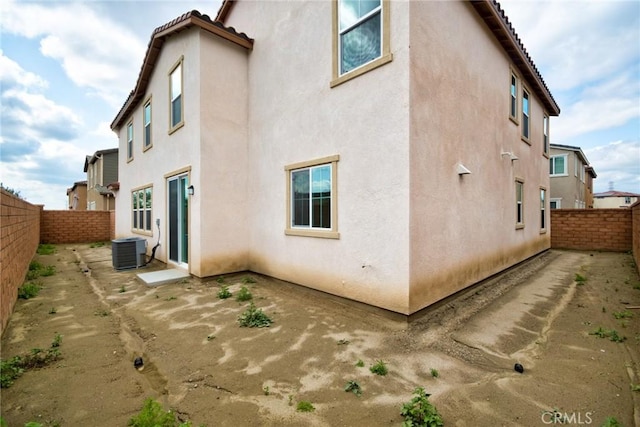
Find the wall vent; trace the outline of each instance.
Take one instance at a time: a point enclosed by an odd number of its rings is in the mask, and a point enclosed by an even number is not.
[[[112,240],[112,258],[113,268],[117,270],[136,268],[143,267],[146,262],[146,250],[147,240],[139,237],[130,237],[128,238],[124,238]]]

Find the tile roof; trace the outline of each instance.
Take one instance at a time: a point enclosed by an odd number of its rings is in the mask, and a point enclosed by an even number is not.
[[[475,0],[469,2],[484,21],[508,55],[524,76],[529,84],[533,86],[533,90],[541,100],[548,114],[555,116],[559,115],[560,109],[545,82],[542,76],[523,44],[501,6],[496,0]]]
[[[594,197],[600,198],[609,197],[640,197],[640,194],[611,190],[606,192],[596,193],[595,192]]]
[[[141,100],[144,95],[155,64],[165,40],[172,35],[191,27],[196,26],[249,50],[253,48],[253,39],[248,37],[245,33],[238,32],[232,27],[227,27],[221,22],[212,20],[209,16],[196,10],[192,10],[155,29],[151,36],[142,66],[138,76],[135,88],[131,91],[123,105],[111,124],[111,129],[114,130],[121,126]]]

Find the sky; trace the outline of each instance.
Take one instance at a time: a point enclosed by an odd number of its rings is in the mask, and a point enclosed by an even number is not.
[[[98,150],[118,147],[118,141],[109,126],[135,84],[153,29],[193,9],[215,17],[221,1],[161,0],[91,0],[77,1],[37,0],[25,1],[1,0],[0,8],[0,182],[32,203],[45,205],[45,209],[64,209],[68,208],[66,192],[75,182],[85,180],[84,159]],[[614,190],[640,193],[640,1],[601,0],[597,1],[537,0],[504,0],[500,3],[561,109],[561,116],[550,118],[551,143],[581,147],[597,174],[594,184],[594,192]],[[251,37],[251,28],[239,28],[245,32]]]

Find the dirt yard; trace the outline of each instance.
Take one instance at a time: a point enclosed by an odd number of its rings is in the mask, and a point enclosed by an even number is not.
[[[1,360],[28,353],[34,348],[48,348],[57,333],[62,335],[61,358],[45,367],[26,371],[12,386],[1,390],[1,415],[9,427],[34,421],[46,426],[125,426],[150,396],[195,426],[400,426],[400,406],[411,399],[415,387],[424,386],[447,426],[541,426],[553,424],[601,426],[609,416],[625,426],[640,425],[640,310],[626,307],[640,306],[640,281],[630,254],[549,251],[430,310],[407,324],[368,308],[290,284],[248,273],[204,280],[195,279],[149,288],[136,278],[136,273],[165,267],[161,262],[141,271],[113,271],[110,247],[91,248],[87,245],[59,245],[55,254],[35,257],[43,265],[55,265],[57,274],[39,279],[44,287],[35,298],[19,301],[2,338]],[[235,301],[241,285],[250,289],[255,304],[274,321],[269,328],[243,328],[237,322],[250,303]],[[389,368],[386,377],[373,374],[369,368],[380,359]],[[310,402],[316,410],[307,413],[295,410],[299,401]],[[359,383],[361,396],[344,390],[349,380]],[[225,300],[217,297],[222,285],[227,285],[234,296]],[[136,356],[145,360],[142,372],[133,368]],[[607,339],[589,333],[600,328],[610,334]],[[611,329],[616,331],[623,342],[611,341]],[[576,272],[587,279],[584,283],[575,282]],[[523,365],[524,373],[514,371],[515,362]]]

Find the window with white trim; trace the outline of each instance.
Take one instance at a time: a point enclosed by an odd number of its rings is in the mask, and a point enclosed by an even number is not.
[[[561,198],[553,198],[551,199],[550,200],[550,209],[561,209]]]
[[[133,130],[133,121],[132,121],[128,123],[127,128],[127,160],[129,161],[133,159],[133,139],[134,135]]]
[[[541,230],[546,230],[546,190],[542,188],[540,190],[540,226]]]
[[[132,229],[139,231],[150,232],[152,228],[151,220],[152,216],[152,186],[137,189],[132,191]]]
[[[338,0],[339,30],[340,65],[340,75],[344,74],[369,62],[381,56],[382,52],[382,0]]]
[[[151,100],[148,100],[145,104],[143,110],[143,131],[144,135],[143,150],[149,149],[152,145],[152,138],[151,125],[152,113]]]
[[[567,167],[567,154],[561,155],[554,155],[549,158],[549,163],[550,167],[549,172],[551,177],[558,176],[568,176]]]
[[[182,58],[170,73],[169,84],[170,82],[170,133],[183,124],[184,118],[183,85]]]
[[[517,76],[513,73],[511,73],[510,97],[510,118],[517,122],[517,102],[518,84],[518,80]]]
[[[288,174],[287,179],[287,197],[288,201],[286,234],[322,237],[338,238],[337,227],[337,187],[336,183],[338,155],[312,161],[294,164],[284,167]]]
[[[529,92],[525,89],[523,89],[522,94],[522,137],[526,140],[528,140],[530,136],[530,99]]]
[[[543,116],[543,154],[548,155],[549,153],[549,117],[546,113]]]
[[[523,207],[524,199],[524,182],[521,180],[516,180],[515,186],[516,194],[516,227],[520,228],[524,227],[524,205]]]

